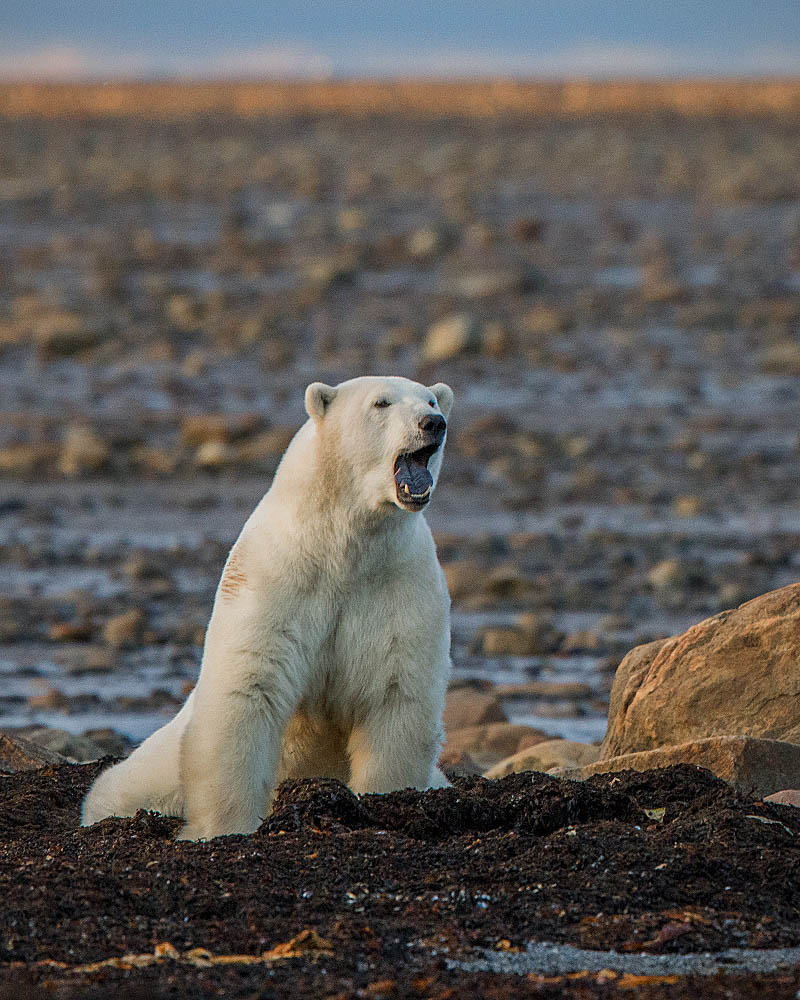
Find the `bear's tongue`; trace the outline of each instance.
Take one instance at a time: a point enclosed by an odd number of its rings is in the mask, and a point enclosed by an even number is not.
[[[402,500],[420,501],[428,495],[433,485],[433,479],[426,465],[422,462],[417,460],[413,454],[404,454],[399,456],[395,464],[394,476],[398,497]]]

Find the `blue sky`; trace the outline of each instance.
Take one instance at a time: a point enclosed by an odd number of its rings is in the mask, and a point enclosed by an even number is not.
[[[555,76],[572,74],[642,76],[800,74],[800,3],[796,0],[675,0],[663,3],[604,0],[556,0],[552,2],[509,0],[395,0],[391,3],[346,0],[297,0],[293,3],[235,0],[213,4],[181,0],[0,0],[0,75],[7,77],[186,76],[385,76],[411,74],[430,76]]]

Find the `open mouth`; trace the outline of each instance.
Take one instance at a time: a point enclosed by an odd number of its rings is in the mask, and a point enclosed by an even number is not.
[[[409,453],[399,454],[394,465],[394,475],[397,500],[402,507],[414,511],[421,510],[429,501],[433,486],[433,478],[427,466],[431,457],[438,450],[439,444],[433,444]]]

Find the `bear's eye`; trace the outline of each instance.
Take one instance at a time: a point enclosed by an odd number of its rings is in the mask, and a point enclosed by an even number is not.
[[[435,400],[430,400],[429,403],[430,407],[435,408],[436,406],[436,400],[434,399]]]
[[[385,408],[390,406],[390,401],[384,398],[380,398],[374,402],[374,406],[377,408]]]

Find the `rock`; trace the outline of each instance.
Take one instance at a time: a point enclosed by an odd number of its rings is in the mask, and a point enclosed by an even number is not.
[[[469,726],[448,732],[443,754],[449,754],[455,757],[461,753],[467,754],[473,763],[479,767],[479,773],[485,772],[489,767],[514,754],[549,739],[549,735],[538,729],[524,725],[507,722],[496,722],[486,724]]]
[[[83,736],[91,740],[101,751],[101,756],[108,755],[116,757],[122,757],[126,756],[134,744],[125,736],[110,728],[86,730]]]
[[[466,751],[444,746],[437,765],[450,777],[457,777],[475,776],[483,774],[483,769]]]
[[[800,786],[800,746],[783,741],[736,736],[723,736],[697,740],[653,750],[625,754],[604,759],[564,772],[562,776],[578,780],[582,780],[594,774],[628,770],[643,771],[684,763],[706,768],[746,796],[762,797],[793,786]]]
[[[181,441],[186,447],[196,448],[209,442],[231,442],[253,434],[263,428],[263,419],[256,413],[235,413],[233,414],[206,414],[185,416],[181,423]]]
[[[223,441],[209,440],[200,445],[194,453],[193,460],[196,467],[206,469],[217,469],[235,464],[236,453],[232,446]]]
[[[23,738],[13,737],[0,733],[0,772],[11,773],[33,770],[54,764],[63,764],[68,762],[62,755],[32,743]]]
[[[62,729],[43,726],[29,726],[13,730],[9,734],[16,738],[21,738],[38,747],[55,753],[76,762],[86,762],[95,760],[104,756],[104,750],[89,737],[74,734]]]
[[[49,631],[50,639],[55,642],[86,642],[91,639],[92,631],[91,623],[84,621],[77,622],[56,622],[52,624]]]
[[[49,314],[38,319],[34,325],[33,335],[38,354],[44,360],[48,360],[75,355],[95,347],[105,339],[107,332],[101,325],[92,323],[85,318],[74,314],[58,312]]]
[[[684,589],[692,583],[692,570],[684,561],[677,559],[665,559],[654,565],[647,575],[647,582],[656,590],[663,590]]]
[[[766,594],[697,624],[681,635],[634,648],[620,664],[611,690],[608,729],[603,745],[603,759],[714,736],[731,735],[758,737],[800,743],[800,584],[794,584]]]
[[[109,645],[117,647],[128,647],[135,646],[141,642],[145,621],[145,615],[138,609],[132,609],[108,620],[103,629],[103,638]]]
[[[116,664],[116,658],[114,653],[108,646],[83,644],[64,647],[55,653],[54,658],[67,674],[75,676],[93,673],[107,673],[112,671]]]
[[[557,632],[549,621],[535,614],[526,613],[519,616],[514,626],[486,626],[479,632],[478,647],[486,657],[515,656],[531,656],[542,655],[557,650],[562,635]]]
[[[549,771],[554,768],[580,768],[597,760],[600,752],[599,747],[574,741],[561,739],[551,739],[519,751],[512,756],[501,761],[485,773],[486,778],[499,778],[509,774],[521,771]]]
[[[772,802],[779,804],[788,805],[800,808],[800,787],[793,789],[784,789],[765,796],[764,801]]]
[[[293,438],[296,428],[289,426],[278,426],[256,435],[238,446],[236,454],[237,461],[243,463],[273,463],[280,458]]]
[[[58,454],[58,446],[47,444],[35,444],[17,443],[0,448],[0,474],[16,475],[25,476],[39,471],[53,462]]]
[[[484,570],[478,561],[471,559],[459,559],[451,562],[443,562],[442,565],[451,599],[455,601],[460,601],[466,597],[478,593],[481,588],[481,581]]]
[[[470,726],[496,722],[506,722],[507,718],[499,698],[493,693],[477,690],[471,687],[460,687],[448,691],[443,719],[444,727],[447,733]]]
[[[533,339],[544,338],[565,332],[571,328],[573,324],[572,317],[564,310],[558,307],[544,304],[538,304],[528,311],[524,317],[522,323],[524,333]]]
[[[100,438],[92,428],[82,425],[73,425],[67,429],[66,435],[59,455],[58,468],[62,474],[73,477],[101,471],[106,467],[111,456],[111,450],[108,444]]]
[[[800,373],[800,344],[792,340],[784,340],[771,345],[763,350],[758,357],[758,366],[760,371],[765,374],[788,377],[797,377]]]
[[[407,239],[407,248],[410,255],[415,258],[430,258],[440,253],[446,245],[446,235],[441,231],[430,228],[421,228],[410,233]]]
[[[535,217],[526,217],[517,219],[511,224],[510,231],[512,237],[520,241],[527,242],[537,242],[541,240],[546,228],[546,224],[542,219]]]
[[[132,449],[130,455],[131,464],[136,468],[152,476],[169,476],[173,474],[177,466],[177,458],[164,448],[141,445]]]
[[[427,362],[437,362],[451,359],[467,353],[477,353],[480,349],[482,341],[481,325],[469,314],[462,313],[451,315],[440,320],[429,329],[422,348],[422,361]]]

